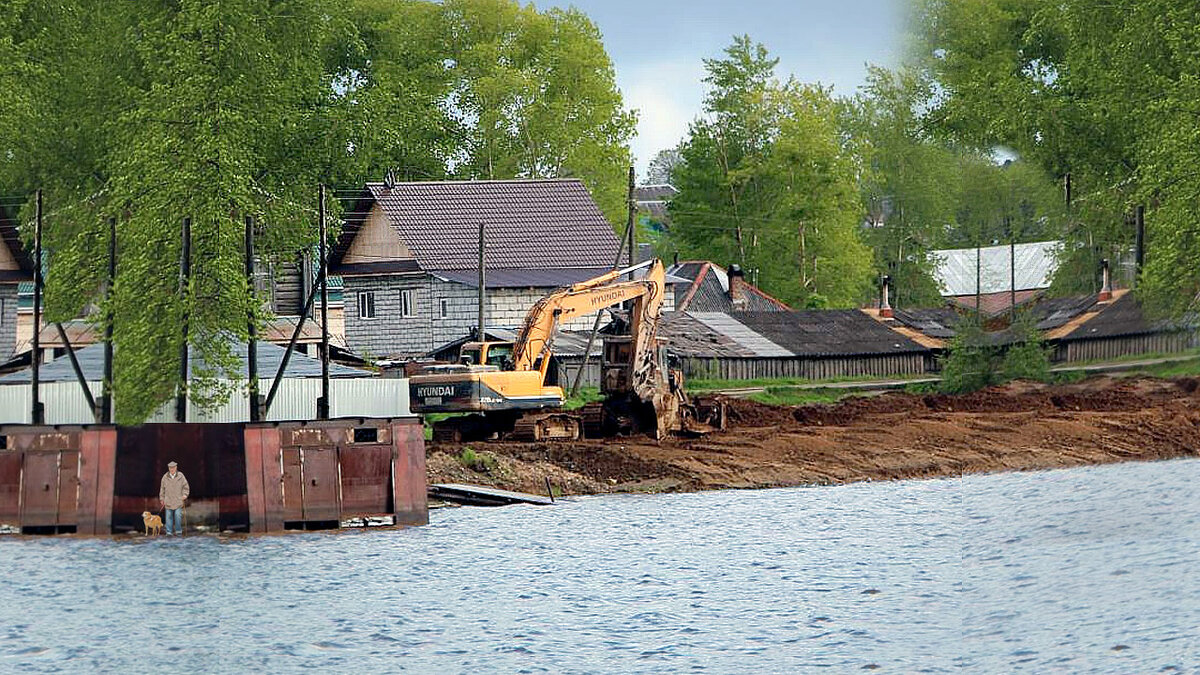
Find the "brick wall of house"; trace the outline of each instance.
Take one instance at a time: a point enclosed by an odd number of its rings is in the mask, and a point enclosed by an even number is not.
[[[344,306],[345,337],[348,347],[357,353],[373,357],[420,355],[467,335],[477,325],[477,293],[475,288],[426,276],[420,277],[385,276],[345,277]],[[491,289],[488,296],[484,319],[489,326],[511,328],[520,326],[530,308],[540,299],[555,289],[549,288],[506,289]],[[375,292],[375,319],[364,319],[359,316],[359,295],[363,292]],[[401,290],[412,290],[414,297],[415,317],[401,317]],[[590,330],[595,313],[573,319],[564,327],[568,330]],[[669,288],[663,311],[670,311],[674,306],[673,293]],[[442,301],[445,301],[446,316],[442,317]]]
[[[16,342],[18,305],[18,287],[16,283],[0,284],[0,355],[7,359],[14,351]]]

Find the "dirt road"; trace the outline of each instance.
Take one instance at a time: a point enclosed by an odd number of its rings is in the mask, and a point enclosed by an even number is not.
[[[568,494],[637,491],[684,491],[729,488],[754,488],[960,475],[964,473],[1038,469],[1135,460],[1151,460],[1200,455],[1200,380],[1096,377],[1076,384],[1052,386],[1020,382],[961,396],[890,393],[867,398],[854,398],[832,405],[777,407],[731,399],[731,428],[700,439],[670,439],[659,442],[643,437],[569,443],[483,443],[471,445],[479,459],[470,468],[462,462],[463,446],[431,445],[428,451],[430,482],[470,482],[532,492],[545,493],[545,478]]]

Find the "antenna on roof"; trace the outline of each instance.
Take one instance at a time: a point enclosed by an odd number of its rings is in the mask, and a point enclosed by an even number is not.
[[[385,187],[389,190],[394,189],[396,185],[397,181],[396,175],[394,169],[389,168],[385,175],[384,182]]]

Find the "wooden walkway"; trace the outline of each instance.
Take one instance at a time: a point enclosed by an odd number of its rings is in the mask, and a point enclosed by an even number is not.
[[[532,494],[503,490],[489,487],[463,484],[433,484],[428,487],[428,497],[445,501],[474,506],[500,506],[516,504],[549,505],[555,503],[551,498]]]

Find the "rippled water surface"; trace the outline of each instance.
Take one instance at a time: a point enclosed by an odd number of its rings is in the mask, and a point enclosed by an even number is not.
[[[1009,671],[1192,672],[1200,665],[1200,460],[1177,461],[944,480],[781,490],[584,498],[547,508],[449,509],[432,512],[430,526],[406,530],[215,539],[158,540],[0,537],[0,671],[293,672],[311,668],[337,672],[680,672]]]

